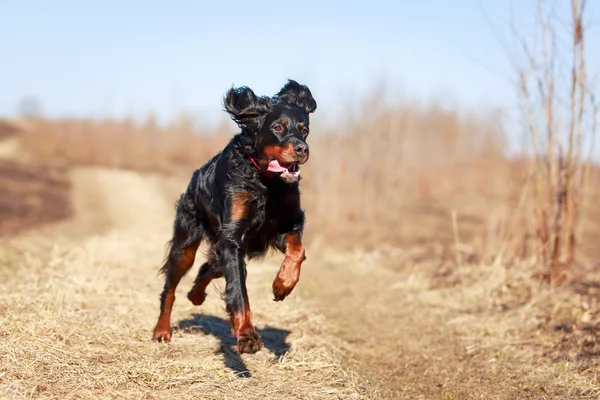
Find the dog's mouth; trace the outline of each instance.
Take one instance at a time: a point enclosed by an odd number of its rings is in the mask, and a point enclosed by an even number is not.
[[[281,163],[275,159],[269,163],[267,170],[268,171],[276,173],[279,173],[280,178],[286,181],[293,181],[298,179],[300,172],[298,163]]]

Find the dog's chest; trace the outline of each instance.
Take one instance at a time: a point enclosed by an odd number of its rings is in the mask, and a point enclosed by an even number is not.
[[[266,203],[260,206],[257,206],[254,210],[253,216],[249,231],[254,233],[254,235],[264,239],[267,243],[277,232],[278,222],[280,218],[280,210],[277,210],[275,206],[268,203]]]
[[[264,200],[253,204],[251,221],[247,232],[244,239],[247,253],[252,257],[257,257],[266,252],[269,246],[277,236],[291,229],[291,218],[294,214],[294,203],[289,201],[290,195],[288,192],[277,192],[269,194],[271,195]]]
[[[267,208],[265,207],[254,209],[254,214],[248,229],[243,236],[243,243],[244,241],[246,255],[250,258],[262,257],[268,249],[273,239],[277,234],[277,219],[267,212]]]

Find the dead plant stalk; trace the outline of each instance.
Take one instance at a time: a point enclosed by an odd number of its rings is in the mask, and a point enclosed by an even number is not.
[[[572,25],[570,54],[571,74],[569,89],[566,135],[562,135],[561,116],[557,101],[559,94],[556,90],[559,85],[555,67],[561,60],[556,45],[556,32],[552,20],[545,12],[543,0],[539,0],[537,9],[540,23],[541,53],[537,58],[531,51],[523,39],[522,43],[529,70],[520,70],[520,90],[524,103],[524,109],[530,138],[534,147],[533,162],[535,181],[535,200],[533,206],[535,210],[537,237],[541,250],[541,258],[545,269],[540,273],[543,279],[548,281],[563,280],[565,271],[576,261],[577,235],[582,206],[585,202],[585,187],[589,179],[589,158],[584,166],[582,159],[582,148],[585,136],[586,98],[587,92],[593,107],[590,139],[593,147],[595,133],[597,108],[588,86],[585,52],[583,19],[586,1],[571,0]],[[537,109],[529,85],[530,76],[538,88],[541,104]],[[539,129],[535,124],[542,120],[543,129]],[[535,118],[538,111],[541,118]]]

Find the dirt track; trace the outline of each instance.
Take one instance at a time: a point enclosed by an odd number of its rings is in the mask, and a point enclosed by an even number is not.
[[[158,296],[163,284],[157,273],[171,225],[174,201],[187,181],[101,168],[78,168],[70,173],[73,218],[11,240],[9,244],[0,248],[0,292],[5,294],[0,303],[0,398],[146,398],[333,399],[382,398],[431,399],[597,398],[589,377],[571,371],[564,363],[553,365],[539,360],[540,351],[531,349],[537,323],[531,310],[515,308],[505,313],[488,314],[496,289],[509,279],[504,268],[457,267],[440,275],[440,266],[434,262],[410,262],[410,251],[400,252],[397,268],[382,267],[388,262],[378,254],[338,254],[314,238],[307,251],[308,258],[297,290],[281,304],[271,301],[270,283],[283,257],[279,255],[249,266],[249,293],[257,326],[265,340],[265,349],[255,355],[240,356],[235,353],[220,294],[223,282],[210,286],[206,303],[195,308],[185,297],[201,259],[180,285],[172,319],[176,331],[171,345],[151,343],[150,338],[158,312]]]

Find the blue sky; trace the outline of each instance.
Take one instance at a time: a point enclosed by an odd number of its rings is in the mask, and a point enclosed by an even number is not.
[[[101,1],[61,0],[9,0],[3,2],[0,18],[0,116],[14,116],[19,101],[26,96],[36,96],[47,116],[142,116],[154,111],[163,122],[181,111],[191,112],[210,123],[223,118],[221,97],[231,85],[248,85],[261,94],[274,94],[288,77],[309,85],[319,103],[319,112],[338,112],[347,100],[358,98],[379,82],[385,81],[390,93],[426,101],[436,97],[451,106],[459,105],[475,108],[514,107],[517,99],[511,80],[515,75],[501,41],[509,39],[511,15],[515,15],[524,32],[532,22],[536,3],[532,0],[478,0],[314,1],[198,1],[105,0]],[[598,49],[588,46],[591,64],[598,59]],[[595,1],[590,0],[592,18],[600,16]]]

